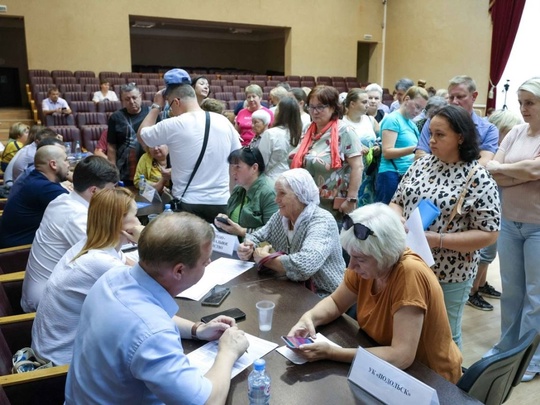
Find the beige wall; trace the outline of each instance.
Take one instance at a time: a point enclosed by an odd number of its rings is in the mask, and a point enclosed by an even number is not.
[[[263,56],[249,61],[250,66],[265,66],[265,70],[278,64],[284,66],[286,74],[356,76],[357,42],[364,40],[364,34],[372,35],[371,42],[376,44],[370,64],[369,81],[380,81],[383,5],[381,0],[313,0],[309,2],[298,0],[227,0],[162,0],[158,3],[139,0],[3,0],[8,7],[8,15],[24,16],[25,22],[29,68],[111,71],[129,71],[133,62],[151,59],[151,52],[158,52],[159,46],[144,55],[135,53],[137,61],[131,59],[130,33],[128,25],[129,15],[200,20],[285,27],[290,27],[283,56],[279,55],[275,42],[264,46],[269,50]],[[448,79],[456,74],[466,73],[477,79],[481,96],[485,98],[488,72],[491,30],[487,0],[388,0],[388,13],[384,86],[391,87],[399,77],[408,76],[415,80],[422,78],[435,87],[445,87]],[[166,44],[175,49],[185,50],[179,44]],[[188,49],[195,54],[202,50]],[[179,55],[171,55],[172,60]]]
[[[424,0],[388,0],[388,7],[385,70],[385,86],[391,88],[400,77],[408,77],[414,80],[423,79],[427,81],[427,87],[446,88],[449,80],[455,75],[464,74],[471,76],[477,83],[479,92],[478,103],[484,104],[487,96],[490,57],[491,35],[491,21],[488,11],[489,0],[432,0],[428,2]]]

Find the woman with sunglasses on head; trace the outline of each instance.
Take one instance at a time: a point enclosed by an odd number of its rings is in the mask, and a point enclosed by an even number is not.
[[[247,233],[253,232],[265,225],[277,210],[277,206],[275,202],[275,192],[272,183],[265,174],[265,165],[261,154],[257,148],[245,147],[232,152],[228,158],[230,169],[236,185],[232,192],[227,205],[227,215],[220,213],[214,221],[215,226],[231,234],[237,235],[242,241]]]
[[[328,212],[319,207],[319,191],[309,173],[304,169],[294,169],[284,172],[275,182],[276,200],[279,210],[272,216],[267,224],[256,232],[247,234],[245,240],[238,248],[238,256],[243,260],[253,260],[280,275],[286,275],[290,280],[306,283],[306,286],[321,296],[325,296],[333,292],[342,281],[345,265],[338,239],[338,228],[335,220]]]
[[[462,356],[453,340],[445,310],[442,290],[434,274],[421,258],[406,247],[406,234],[400,218],[392,209],[380,202],[359,208],[344,217],[340,239],[343,247],[351,257],[343,281],[335,291],[302,316],[287,335],[316,338],[316,327],[331,322],[347,311],[353,304],[357,304],[357,320],[360,328],[379,345],[366,350],[401,369],[407,369],[416,359],[455,384],[460,377]],[[301,345],[298,351],[309,361],[326,359],[352,363],[358,348],[343,348],[316,341],[311,344]]]
[[[305,168],[312,176],[319,190],[321,207],[331,213],[337,221],[341,222],[342,215],[352,211],[357,207],[358,195],[363,170],[361,142],[354,129],[341,120],[342,114],[338,91],[332,86],[320,85],[313,88],[308,97],[308,110],[312,118],[312,123],[307,129],[299,145],[289,156],[291,168]]]

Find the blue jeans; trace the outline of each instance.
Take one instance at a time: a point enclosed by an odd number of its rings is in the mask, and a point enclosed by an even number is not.
[[[494,260],[496,256],[497,252],[497,240],[496,242],[489,246],[485,247],[480,250],[480,264],[491,264]]]
[[[503,218],[498,243],[501,277],[503,293],[501,299],[501,340],[494,346],[500,350],[506,350],[516,344],[521,336],[531,329],[540,330],[540,272],[539,268],[540,250],[540,225],[510,221]],[[540,372],[540,349],[538,349],[529,364],[528,371]]]
[[[469,295],[473,282],[472,278],[463,282],[453,283],[441,283],[444,296],[444,300],[454,342],[455,342],[460,349],[462,348],[462,335],[461,330],[463,310]]]
[[[387,172],[378,173],[376,180],[375,191],[375,202],[381,202],[385,204],[389,204],[396,190],[400,180],[400,176],[399,173],[391,171],[385,171]]]

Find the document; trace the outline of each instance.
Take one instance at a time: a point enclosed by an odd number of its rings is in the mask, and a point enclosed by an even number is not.
[[[203,276],[200,281],[188,289],[176,296],[180,298],[186,298],[199,301],[215,286],[224,284],[246,271],[254,266],[254,262],[249,262],[228,258],[219,258],[208,265]]]
[[[419,209],[417,207],[411,214],[408,220],[406,221],[406,225],[409,231],[407,234],[406,240],[407,246],[421,257],[427,265],[431,267],[435,263],[425,235]]]
[[[278,345],[274,343],[246,333],[245,336],[247,337],[249,344],[248,352],[244,353],[235,363],[231,373],[231,379],[248,367],[256,360],[262,357],[277,347]],[[218,341],[212,341],[187,355],[191,365],[195,366],[204,374],[210,369],[214,362],[218,351]]]

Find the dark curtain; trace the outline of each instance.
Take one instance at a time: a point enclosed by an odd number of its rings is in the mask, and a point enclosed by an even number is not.
[[[510,55],[520,22],[526,0],[491,0],[489,8],[493,25],[492,36],[490,70],[490,81],[488,89],[492,90],[492,86],[497,85],[500,81]],[[496,91],[493,89],[493,98],[488,97],[486,105],[486,110],[491,107],[495,107],[496,99]]]

